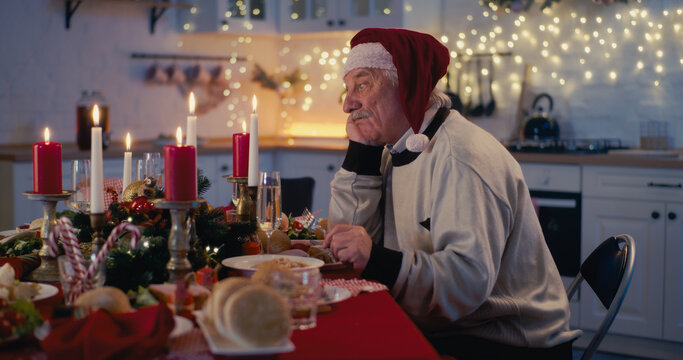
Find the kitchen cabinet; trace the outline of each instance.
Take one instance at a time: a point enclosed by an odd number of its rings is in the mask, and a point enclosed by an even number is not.
[[[309,176],[314,178],[315,182],[312,207],[311,212],[323,211],[317,216],[320,218],[328,218],[329,201],[331,197],[330,183],[336,172],[341,166],[344,159],[345,153],[341,152],[319,152],[288,150],[277,152],[275,158],[276,170],[280,170],[281,178],[296,178]]]
[[[683,229],[679,215],[683,214],[683,170],[673,169],[651,169],[627,167],[597,166],[583,166],[582,260],[602,241],[609,236],[625,233],[634,236],[636,247],[636,258],[634,274],[623,304],[609,332],[659,339],[681,341],[683,337],[683,319],[681,306],[683,289],[683,273],[681,265]],[[586,329],[597,329],[606,311],[586,284],[582,284],[582,290],[580,326]]]
[[[439,26],[432,20],[439,15],[441,2],[436,0],[340,0],[336,1],[328,0],[286,0],[281,3],[279,29],[281,33],[295,33],[358,30],[368,27],[393,28],[407,28],[436,33]]]
[[[278,6],[279,2],[275,0],[185,0],[187,4],[192,5],[191,10],[178,11],[178,21],[179,31],[183,33],[211,33],[252,34],[277,34]]]

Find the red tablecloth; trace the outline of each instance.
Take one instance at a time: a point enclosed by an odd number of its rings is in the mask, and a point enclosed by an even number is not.
[[[379,291],[371,293],[365,293],[332,305],[332,311],[318,315],[316,328],[294,331],[291,339],[295,346],[294,352],[262,357],[245,357],[249,359],[417,359],[441,359],[435,350],[393,299],[387,291]],[[235,357],[217,356],[212,355],[199,329],[195,327],[190,333],[169,341],[168,354],[159,355],[158,359],[235,359]],[[11,344],[0,349],[0,359],[9,356],[13,359],[46,359],[45,353],[41,351],[36,340],[15,344]],[[44,315],[62,298],[56,296],[37,303],[38,307]]]

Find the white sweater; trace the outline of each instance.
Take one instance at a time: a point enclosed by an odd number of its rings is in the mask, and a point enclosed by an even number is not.
[[[467,334],[507,344],[528,347],[550,347],[578,337],[581,331],[570,331],[568,300],[557,269],[546,244],[519,165],[504,147],[493,137],[452,110],[445,121],[437,130],[428,148],[409,164],[393,166],[390,151],[384,148],[381,159],[380,176],[362,175],[341,168],[331,183],[330,226],[341,223],[363,225],[376,243],[402,253],[400,269],[390,291],[400,305],[427,336],[444,336],[456,334]],[[411,129],[392,147],[394,152],[405,149],[405,141]],[[436,112],[436,108],[430,108],[426,113],[425,128]]]

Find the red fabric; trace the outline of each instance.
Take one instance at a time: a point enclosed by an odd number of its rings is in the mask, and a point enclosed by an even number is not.
[[[39,256],[35,254],[31,254],[14,257],[0,257],[0,267],[6,263],[13,267],[15,271],[15,279],[19,280],[25,275],[29,273],[41,265],[41,260]]]
[[[391,55],[398,74],[399,90],[403,111],[415,134],[419,133],[428,104],[430,95],[439,80],[445,75],[450,59],[449,50],[431,35],[403,29],[366,28],[357,33],[351,41],[351,47],[364,43],[379,42]]]
[[[440,359],[436,351],[388,293],[384,290],[357,296],[333,305],[332,312],[317,315],[317,327],[308,330],[294,331],[291,338],[296,348],[294,352],[279,354],[278,359],[424,359]]]
[[[97,311],[85,318],[76,320],[72,319],[55,319],[51,321],[52,330],[46,338],[41,341],[41,346],[50,359],[149,359],[159,354],[166,344],[168,337],[174,326],[174,320],[171,312],[165,304],[159,304],[154,306],[143,308],[135,312],[120,314],[110,314],[104,311]]]

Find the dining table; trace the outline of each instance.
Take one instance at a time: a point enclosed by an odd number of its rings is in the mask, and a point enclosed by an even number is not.
[[[382,285],[376,282],[376,286],[361,290],[352,291],[353,296],[340,302],[332,303],[317,315],[317,323],[315,327],[304,330],[294,330],[290,338],[294,346],[294,351],[271,354],[240,356],[216,355],[212,353],[202,331],[197,325],[196,319],[191,319],[194,327],[184,334],[169,340],[164,350],[156,359],[242,359],[331,359],[440,359],[440,356],[386,289],[380,290]],[[36,339],[25,339],[0,347],[0,358],[23,359],[49,359]],[[338,285],[340,281],[357,282],[368,282],[357,278],[350,269],[323,272],[323,280]],[[49,319],[54,308],[64,303],[61,290],[57,295],[36,302],[36,306],[45,319]]]

